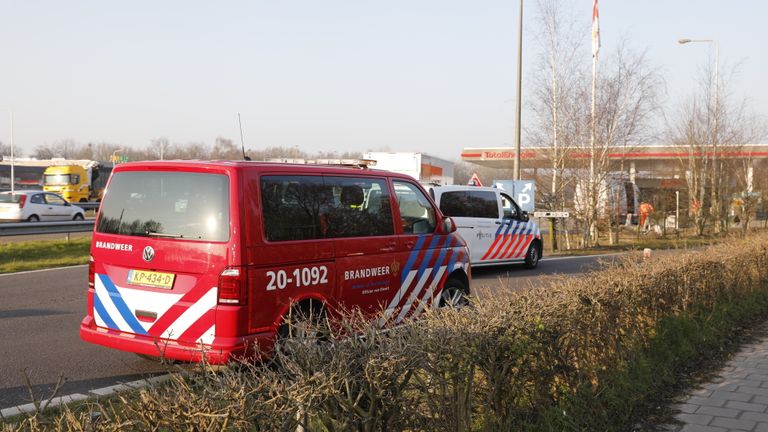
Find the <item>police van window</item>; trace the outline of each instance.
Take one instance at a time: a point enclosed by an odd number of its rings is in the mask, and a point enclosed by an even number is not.
[[[335,238],[391,235],[394,231],[391,207],[386,180],[381,179],[338,177],[324,177],[325,186],[332,190],[333,200],[328,207],[324,219],[325,236]]]
[[[225,241],[229,239],[229,179],[226,175],[183,172],[153,171],[125,172],[113,174],[109,187],[109,191],[101,205],[96,232],[134,236],[187,240]]]
[[[445,215],[453,217],[464,217],[487,218],[499,219],[498,203],[494,191],[449,191],[441,194],[440,205],[440,209]]]
[[[507,195],[503,193],[501,195],[503,211],[504,213],[504,218],[509,219],[514,219],[518,218],[519,210],[516,204],[512,199],[512,198]]]
[[[400,213],[401,221],[404,233],[415,234],[424,234],[434,232],[436,225],[436,217],[434,209],[427,198],[418,187],[408,182],[394,181],[395,195],[397,200]]]

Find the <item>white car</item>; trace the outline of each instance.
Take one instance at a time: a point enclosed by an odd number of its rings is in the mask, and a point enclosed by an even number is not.
[[[0,192],[0,221],[7,222],[18,222],[27,221],[31,222],[44,221],[55,221],[84,220],[84,210],[79,207],[72,205],[58,194],[36,190],[22,190],[13,192]]]
[[[535,268],[542,256],[543,247],[541,233],[537,224],[530,220],[527,212],[521,210],[512,197],[502,190],[488,187],[464,186],[438,186],[429,188],[429,192],[444,215],[454,218],[459,233],[465,240],[470,250],[470,260],[472,267],[503,265],[514,263],[523,263],[526,268]]]

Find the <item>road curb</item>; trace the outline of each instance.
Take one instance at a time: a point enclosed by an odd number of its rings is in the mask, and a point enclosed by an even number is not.
[[[77,393],[53,398],[45,407],[46,409],[63,406],[69,403],[96,398],[109,396],[119,392],[131,391],[164,382],[170,379],[170,375],[163,375],[110,386],[87,391],[87,394]],[[35,412],[36,408],[34,404],[30,403],[0,410],[0,418],[9,418],[15,416],[27,414]]]

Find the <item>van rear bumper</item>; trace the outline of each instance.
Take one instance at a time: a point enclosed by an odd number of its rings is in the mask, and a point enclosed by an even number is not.
[[[186,344],[171,340],[160,339],[128,333],[96,326],[93,317],[87,315],[80,324],[80,338],[87,342],[129,352],[180,361],[189,362],[199,362],[204,359],[211,364],[225,364],[231,361],[246,358],[262,358],[266,356],[262,353],[271,351],[274,341],[274,333],[259,333],[237,338],[216,338],[212,345],[202,345]]]

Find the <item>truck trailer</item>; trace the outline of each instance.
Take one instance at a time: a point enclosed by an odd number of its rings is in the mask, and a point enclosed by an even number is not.
[[[442,185],[452,185],[454,182],[454,163],[450,161],[442,159],[419,152],[366,152],[362,158],[367,159],[376,160],[375,168],[409,175],[423,184]]]

